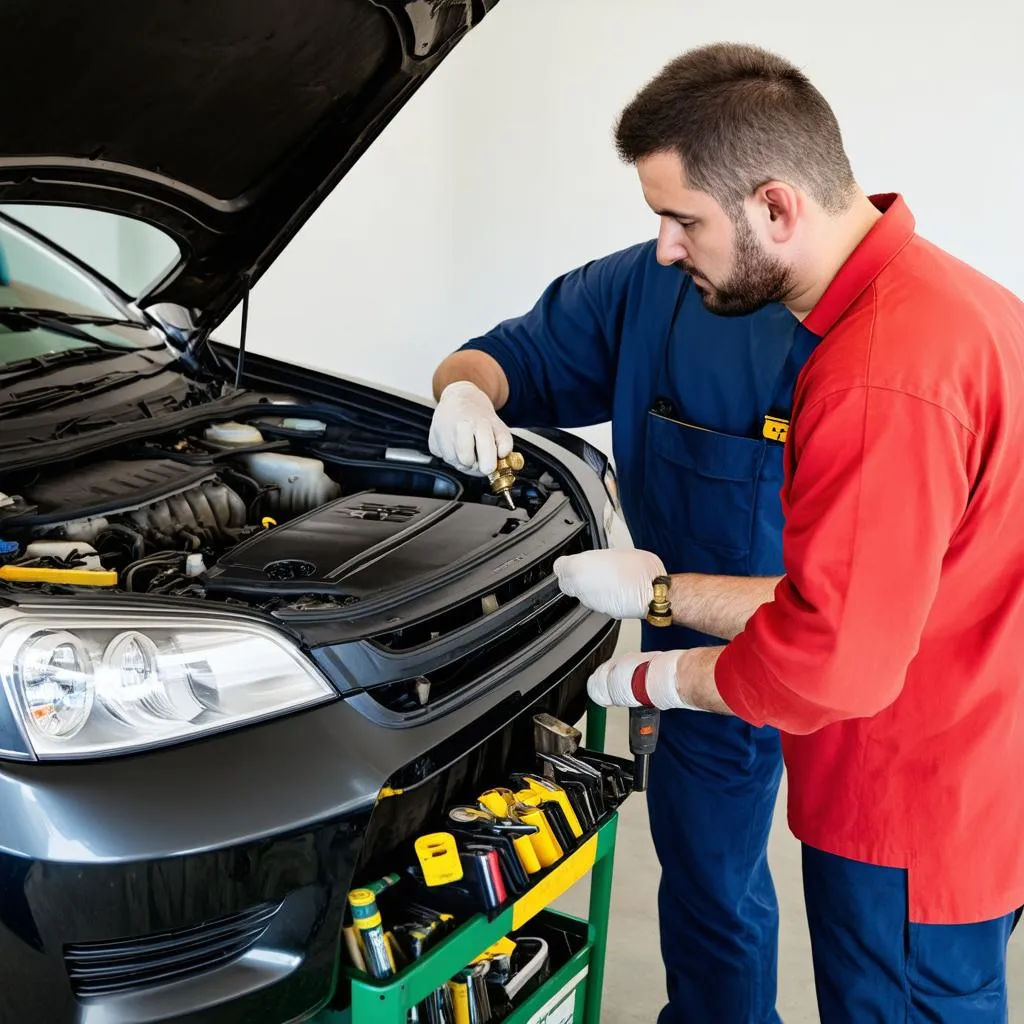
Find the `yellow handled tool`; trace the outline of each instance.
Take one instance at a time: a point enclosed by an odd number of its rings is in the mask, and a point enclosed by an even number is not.
[[[392,951],[383,931],[381,916],[377,907],[375,894],[371,890],[364,888],[351,891],[348,897],[354,924],[361,940],[362,950],[368,971],[373,978],[384,978],[392,975],[397,971]]]
[[[454,836],[449,833],[439,832],[418,837],[415,841],[414,847],[422,869],[425,883],[430,887],[438,886],[461,880],[463,876],[463,870]]]
[[[558,841],[544,812],[538,807],[523,803],[517,803],[511,813],[516,820],[537,827],[537,832],[530,839],[541,867],[550,867],[563,858],[564,852]]]
[[[553,800],[558,803],[564,813],[572,833],[575,838],[581,837],[584,831],[564,789],[556,783],[550,781],[537,776],[528,775],[523,778],[531,791],[539,795],[544,799]]]
[[[483,793],[479,798],[479,803],[498,818],[507,817],[509,809],[515,804],[515,795],[511,790],[502,788],[494,788]]]

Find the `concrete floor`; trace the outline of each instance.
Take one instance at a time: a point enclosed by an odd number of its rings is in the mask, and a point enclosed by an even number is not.
[[[660,870],[650,837],[645,799],[633,796],[622,809],[617,844],[611,920],[611,934],[604,992],[602,1022],[609,1024],[653,1024],[664,1001],[664,986],[657,937],[656,893]],[[800,848],[785,824],[785,785],[784,781],[768,853],[780,904],[779,994],[777,1008],[785,1024],[819,1024],[814,993],[810,948],[804,912],[800,871]],[[1009,943],[1011,1006],[1009,1024],[1024,1024],[1024,943],[1017,934]],[[612,711],[609,716],[607,750],[629,756],[625,713]],[[557,904],[567,912],[586,917],[588,895],[586,882],[581,882]],[[639,630],[624,629],[619,648],[623,650],[636,649]],[[731,1022],[693,1022],[697,1024],[727,1024]]]

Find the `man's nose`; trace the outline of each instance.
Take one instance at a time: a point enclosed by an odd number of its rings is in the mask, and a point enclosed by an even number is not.
[[[688,258],[688,253],[683,242],[682,229],[678,224],[663,221],[660,227],[657,242],[656,257],[660,265],[667,266],[674,265]]]

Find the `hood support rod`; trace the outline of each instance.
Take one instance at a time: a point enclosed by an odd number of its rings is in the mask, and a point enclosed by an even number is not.
[[[243,278],[242,315],[238,356],[236,365],[235,388],[240,389],[244,363],[249,307],[250,281],[247,273]]]

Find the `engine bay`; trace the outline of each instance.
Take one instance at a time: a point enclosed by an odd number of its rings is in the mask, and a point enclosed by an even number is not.
[[[76,593],[87,587],[129,594],[215,600],[279,614],[374,608],[400,587],[407,594],[429,589],[438,576],[498,548],[546,509],[545,520],[556,508],[564,537],[576,536],[586,527],[547,468],[527,459],[505,492],[483,477],[462,476],[417,447],[397,447],[372,437],[353,438],[343,425],[320,420],[266,415],[249,419],[210,422],[181,435],[125,444],[98,457],[5,476],[0,495],[0,589]]]

